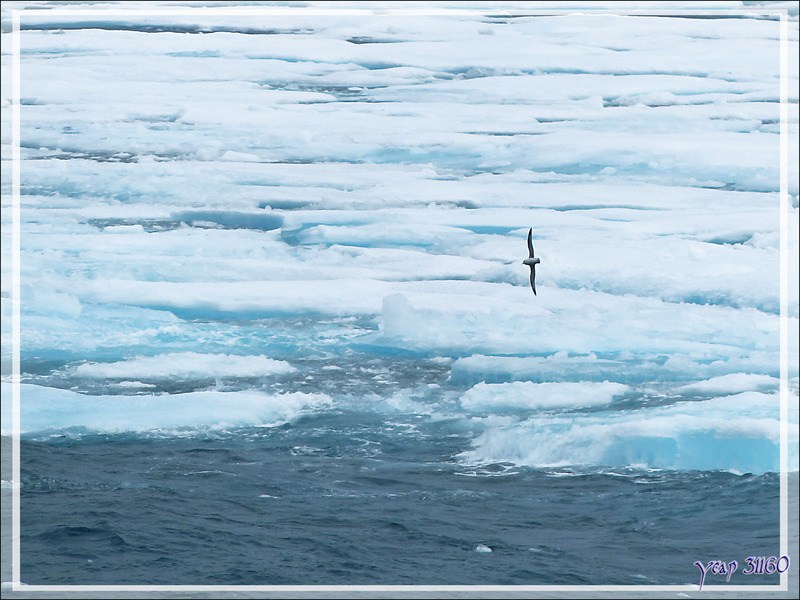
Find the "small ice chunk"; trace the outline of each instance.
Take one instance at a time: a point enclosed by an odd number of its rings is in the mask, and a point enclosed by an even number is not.
[[[607,381],[602,383],[588,382],[549,382],[545,383],[517,382],[494,384],[480,383],[467,391],[461,399],[462,407],[470,411],[512,412],[519,410],[555,409],[610,404],[614,398],[623,394],[627,389],[626,385]]]
[[[241,162],[260,162],[261,159],[257,156],[253,154],[240,152],[231,150],[229,150],[222,154],[222,156],[218,159],[222,161]]]
[[[108,363],[88,363],[80,365],[74,370],[78,376],[90,378],[142,378],[146,379],[163,378],[184,378],[220,376],[235,377],[255,377],[287,374],[297,370],[285,361],[272,359],[262,355],[250,356],[188,352],[179,352],[158,355],[150,357],[140,356],[126,360]]]
[[[780,383],[779,379],[765,374],[747,373],[731,373],[686,385],[677,390],[682,393],[693,394],[733,394],[745,391],[752,391],[770,389],[777,389]]]

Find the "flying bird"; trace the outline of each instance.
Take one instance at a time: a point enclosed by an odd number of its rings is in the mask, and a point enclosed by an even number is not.
[[[532,228],[528,231],[527,244],[529,252],[529,257],[521,262],[530,267],[530,281],[533,293],[536,295],[535,280],[535,265],[540,263],[540,259],[534,256],[534,251],[532,241]]]

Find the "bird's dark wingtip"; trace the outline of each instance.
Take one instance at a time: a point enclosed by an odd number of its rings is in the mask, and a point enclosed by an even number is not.
[[[527,245],[529,252],[529,258],[532,258],[534,255],[534,253],[532,241],[532,228],[530,228],[527,237]]]

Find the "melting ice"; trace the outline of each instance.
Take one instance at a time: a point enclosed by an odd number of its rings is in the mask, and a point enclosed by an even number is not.
[[[24,14],[21,36],[21,410],[24,435],[45,436],[72,428],[115,432],[271,426],[329,410],[413,416],[469,431],[471,442],[452,458],[468,465],[507,463],[534,467],[707,469],[762,473],[779,469],[780,393],[789,395],[790,468],[797,469],[798,171],[788,178],[789,372],[787,389],[780,382],[780,22],[761,18],[700,19],[612,14],[505,15],[489,7],[469,15],[309,16],[174,16],[80,17]],[[3,41],[3,432],[10,431],[11,298],[10,47]],[[789,165],[797,164],[797,13],[789,23]],[[527,284],[525,235],[531,226],[539,257],[536,298]]]

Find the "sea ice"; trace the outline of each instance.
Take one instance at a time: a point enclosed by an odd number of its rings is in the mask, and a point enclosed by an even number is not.
[[[331,398],[323,394],[313,394],[300,392],[272,395],[256,391],[238,392],[205,391],[180,394],[157,394],[142,396],[90,396],[66,390],[28,384],[21,384],[21,432],[42,434],[48,431],[57,432],[75,428],[82,431],[119,432],[156,432],[167,433],[171,431],[274,426],[288,422],[306,412],[323,409],[331,404]],[[3,402],[3,435],[10,435],[10,403]],[[10,383],[2,382],[3,398],[10,397]]]
[[[56,16],[44,8],[21,16],[20,340],[23,430],[29,434],[75,427],[113,431],[268,425],[286,422],[305,412],[345,407],[457,423],[476,437],[458,459],[468,463],[505,462],[535,466],[640,464],[658,468],[764,472],[777,469],[781,323],[790,332],[788,380],[796,382],[798,338],[797,11],[789,2],[788,74],[788,199],[781,197],[780,22],[749,15],[705,19],[628,14],[629,4],[565,3],[563,14],[537,14],[544,4],[525,4],[526,15],[498,16],[496,3],[471,4],[474,14],[391,14],[392,4],[359,3],[387,14],[315,16],[303,11],[266,17],[149,14],[166,3],[132,3],[134,15]],[[2,160],[2,289],[3,431],[8,431],[12,351],[12,197],[10,160]],[[3,3],[2,153],[11,157],[10,7]],[[177,380],[266,378],[275,388],[166,394]],[[360,392],[320,393],[318,378],[360,377]],[[531,227],[538,257],[536,298],[529,290],[525,239]],[[740,3],[651,3],[672,10],[741,8]],[[781,253],[788,253],[788,305],[781,308]],[[788,202],[788,232],[781,234],[780,202]],[[419,381],[418,371],[432,364],[439,379]],[[789,435],[796,449],[797,413],[790,410]],[[797,384],[789,387],[790,406],[797,403]]]
[[[74,373],[79,376],[99,379],[128,378],[180,378],[225,376],[230,377],[254,377],[295,372],[295,368],[285,361],[276,360],[263,356],[239,356],[224,354],[204,354],[193,352],[176,353],[134,358],[128,360],[109,363],[88,363],[77,366]]]
[[[573,382],[551,383],[514,382],[510,383],[490,384],[480,383],[468,390],[461,398],[461,406],[470,411],[496,413],[569,408],[602,405],[610,403],[615,396],[619,396],[627,390],[627,386],[616,383],[593,383]]]

